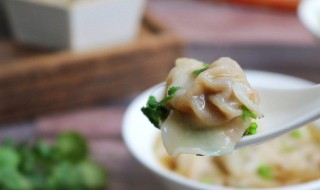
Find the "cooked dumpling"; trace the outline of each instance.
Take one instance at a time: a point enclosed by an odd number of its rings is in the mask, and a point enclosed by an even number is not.
[[[243,107],[249,110],[258,117],[262,115],[257,105],[259,101],[257,93],[252,89],[247,80],[243,71],[237,62],[229,58],[222,57],[208,66],[203,63],[192,59],[183,58],[176,61],[176,65],[170,72],[166,80],[166,87],[168,91],[172,87],[177,87],[182,88],[177,91],[167,105],[171,111],[166,120],[162,123],[161,127],[163,142],[167,152],[171,155],[176,155],[182,153],[199,154],[213,156],[227,154],[233,151],[235,145],[240,139],[250,124],[250,118],[243,118]]]

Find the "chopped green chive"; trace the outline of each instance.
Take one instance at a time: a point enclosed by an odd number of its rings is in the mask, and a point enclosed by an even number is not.
[[[173,86],[168,89],[168,94],[169,96],[173,96],[176,92],[177,91],[183,88],[179,86]]]
[[[143,113],[156,128],[160,129],[160,123],[167,118],[170,112],[170,110],[166,107],[163,105],[171,99],[172,99],[175,93],[183,87],[179,87],[173,86],[168,89],[168,93],[166,97],[159,102],[156,99],[154,96],[150,96],[145,107],[142,107],[141,110]]]
[[[264,179],[268,179],[269,180],[273,178],[273,174],[272,169],[270,166],[263,164],[265,165],[260,165],[262,166],[258,167],[257,172],[260,177]]]
[[[170,111],[159,103],[154,96],[150,96],[147,103],[146,107],[142,107],[141,110],[143,113],[156,128],[160,128],[160,122],[168,116]]]
[[[242,117],[244,122],[248,122],[247,121],[248,116],[250,118],[255,119],[258,117],[255,114],[244,105],[241,106],[242,112]],[[258,124],[255,122],[251,122],[249,126],[244,133],[243,136],[252,135],[257,133]]]
[[[243,136],[252,135],[257,133],[258,124],[255,122],[251,122],[250,125],[246,130],[243,135]]]
[[[168,89],[167,97],[166,97],[159,102],[161,104],[163,104],[167,102],[171,99],[172,99],[174,95],[178,90],[182,89],[182,87],[177,86],[173,86]]]
[[[241,105],[242,112],[243,110],[242,117],[244,121],[245,123],[246,121],[246,119],[247,117],[255,119],[258,117],[250,110],[244,105],[242,107]]]
[[[290,132],[290,136],[293,138],[297,139],[301,137],[302,135],[300,131],[299,130],[295,130],[295,131]]]
[[[197,76],[198,75],[204,71],[208,69],[209,65],[210,64],[204,64],[204,67],[200,69],[195,70],[191,73]]]

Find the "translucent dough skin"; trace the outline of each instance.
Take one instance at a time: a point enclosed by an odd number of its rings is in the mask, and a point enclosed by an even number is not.
[[[245,130],[249,125],[251,121],[243,122],[241,106],[249,104],[252,109],[257,113],[259,113],[257,104],[258,100],[258,96],[255,91],[251,89],[243,71],[237,62],[229,58],[223,57],[209,65],[208,69],[202,72],[198,75],[191,73],[204,67],[204,63],[191,59],[184,58],[176,60],[176,66],[170,71],[166,80],[167,89],[173,86],[178,86],[182,87],[167,104],[172,110],[169,116],[164,122],[161,127],[162,131],[162,136],[165,147],[169,154],[176,155],[181,153],[198,154],[213,156],[227,154],[233,151],[234,146],[242,136]]]

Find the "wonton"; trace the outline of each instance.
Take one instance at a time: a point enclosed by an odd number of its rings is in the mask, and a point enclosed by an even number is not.
[[[256,123],[251,122],[252,118],[263,116],[258,107],[259,98],[257,93],[252,89],[247,80],[243,71],[237,62],[229,58],[223,57],[209,65],[193,59],[181,58],[176,61],[176,65],[169,73],[166,80],[166,90],[169,95],[164,105],[170,111],[164,114],[164,121],[159,124],[161,129],[164,146],[170,155],[176,155],[182,153],[216,156],[231,153],[236,144],[251,126],[256,127]]]

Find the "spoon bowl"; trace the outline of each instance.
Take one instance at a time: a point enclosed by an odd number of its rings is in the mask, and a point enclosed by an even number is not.
[[[259,87],[255,87],[259,94],[261,99],[260,108],[264,115],[264,118],[258,120],[259,126],[257,134],[249,136],[244,137],[237,143],[236,148],[241,148],[246,146],[251,145],[259,144],[272,139],[281,135],[289,132],[305,125],[319,118],[320,118],[320,85],[316,85],[307,87],[292,89],[266,88]]]

